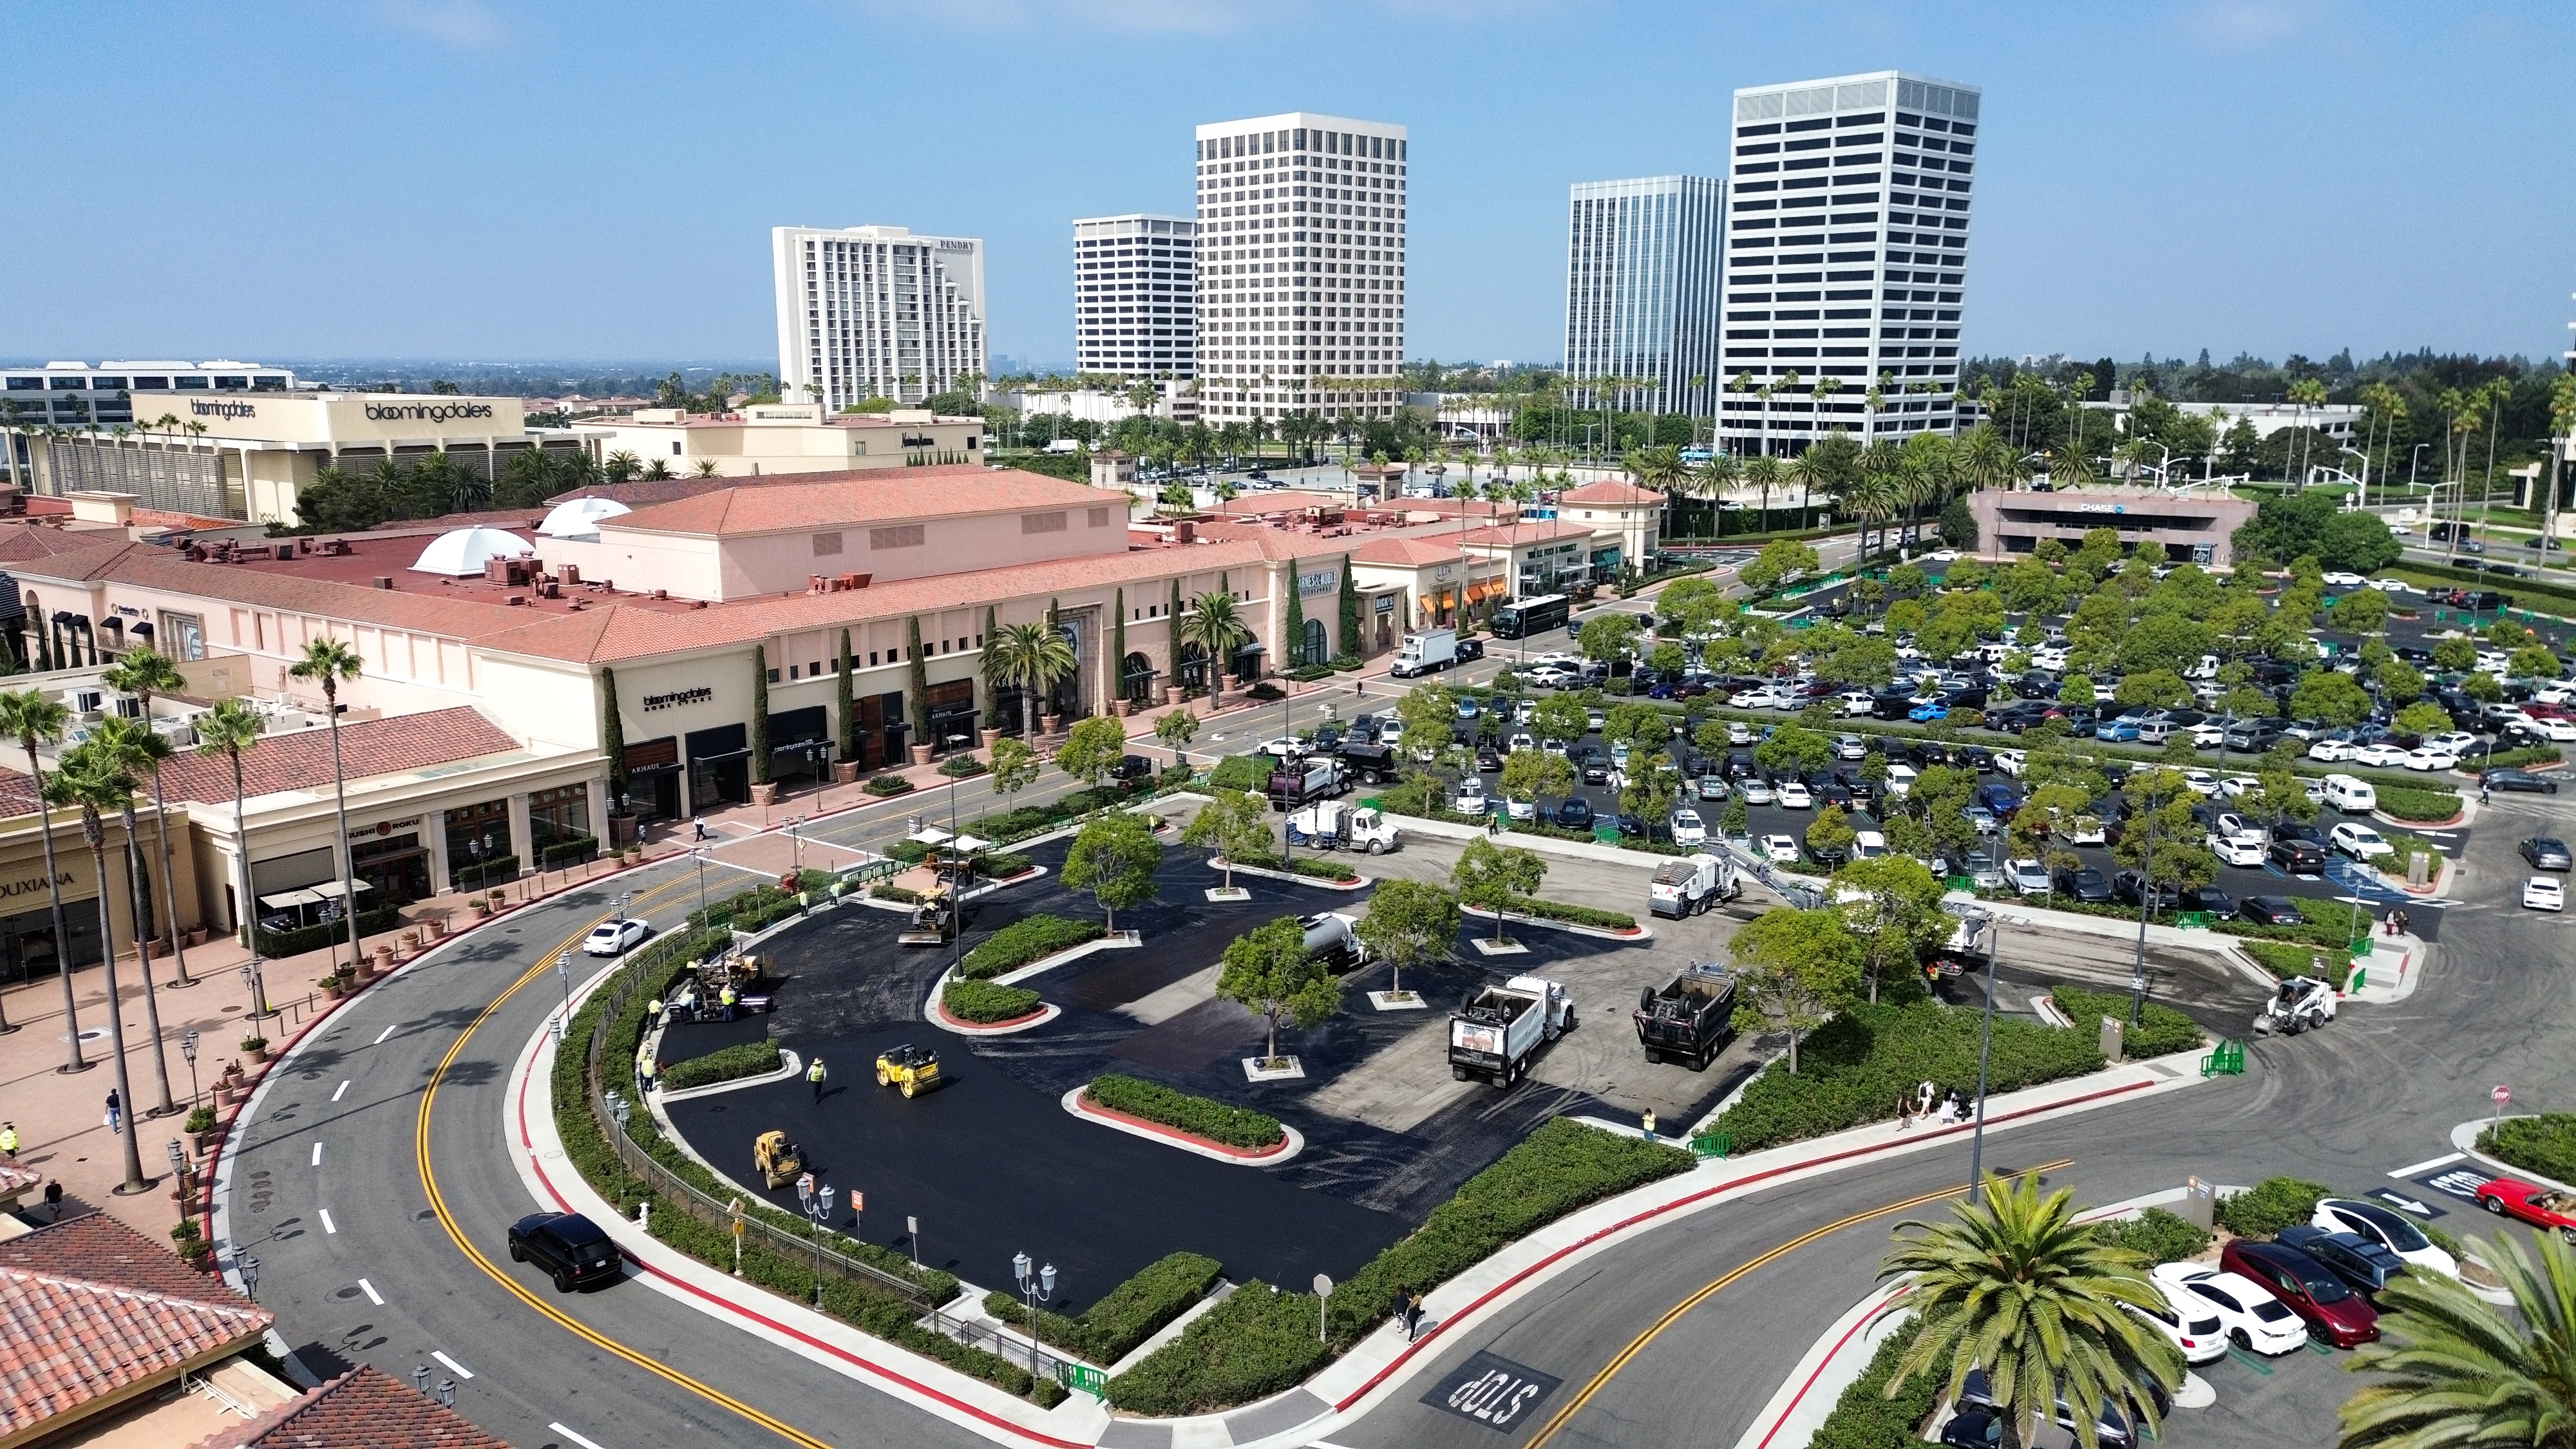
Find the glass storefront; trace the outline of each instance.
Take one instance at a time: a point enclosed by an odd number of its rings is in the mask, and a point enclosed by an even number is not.
[[[592,836],[586,783],[531,792],[529,796],[530,835],[532,847],[541,853],[548,847],[566,841]]]
[[[49,898],[39,891],[31,909],[0,919],[0,982],[15,984],[53,975],[61,968],[61,954],[57,949]],[[101,959],[95,899],[64,903],[65,926],[69,934],[69,958],[76,969],[98,963]]]
[[[626,746],[625,757],[628,779],[624,804],[642,820],[675,818],[681,814],[680,781],[682,773],[676,736],[667,736]]]
[[[353,836],[351,846],[353,874],[373,892],[361,897],[362,910],[389,904],[405,904],[432,894],[430,858],[417,830],[383,835]]]
[[[749,752],[746,725],[738,723],[688,733],[684,738],[688,762],[689,808],[698,813],[749,801]]]
[[[503,860],[512,854],[506,798],[446,810],[445,827],[452,886],[480,885],[486,877],[486,863]]]

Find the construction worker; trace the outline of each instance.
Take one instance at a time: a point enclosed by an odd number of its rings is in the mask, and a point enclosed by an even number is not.
[[[648,1002],[646,1021],[650,1024],[661,1025],[666,1003],[657,995]]]
[[[655,1085],[658,1072],[658,1062],[649,1056],[639,1060],[638,1067],[641,1088],[644,1093],[650,1093]]]
[[[725,1021],[730,1022],[736,1020],[736,1010],[739,998],[734,986],[728,981],[721,989],[719,999]]]
[[[8,1161],[14,1164],[18,1158],[20,1147],[20,1138],[13,1122],[0,1123],[0,1156],[5,1156]]]
[[[805,1076],[812,1088],[814,1102],[818,1105],[828,1075],[824,1060],[817,1054],[808,1066]]]

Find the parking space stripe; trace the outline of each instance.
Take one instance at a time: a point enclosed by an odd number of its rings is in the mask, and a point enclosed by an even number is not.
[[[584,1449],[604,1449],[601,1445],[568,1427],[559,1421],[549,1422],[548,1429]]]
[[[471,1380],[475,1376],[472,1371],[442,1351],[432,1350],[432,1356],[462,1378]]]
[[[2391,1171],[2388,1175],[2393,1178],[2410,1178],[2418,1173],[2426,1171],[2465,1159],[2466,1153],[2454,1152],[2439,1157]]]
[[[336,1225],[328,1209],[321,1209],[318,1214],[323,1225],[326,1235],[336,1235]]]
[[[384,1306],[385,1301],[367,1278],[362,1278],[357,1281],[359,1286],[374,1306]]]

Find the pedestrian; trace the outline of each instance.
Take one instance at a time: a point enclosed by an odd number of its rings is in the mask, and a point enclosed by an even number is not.
[[[2492,797],[2492,786],[2483,780],[2481,782],[2480,801],[2482,805],[2491,803]]]
[[[1917,1102],[1917,1115],[1921,1117],[1929,1117],[1933,1111],[1937,1094],[1937,1087],[1931,1080],[1925,1079],[1919,1084],[1916,1092]]]
[[[1424,1310],[1422,1295],[1418,1292],[1410,1294],[1403,1308],[1403,1318],[1409,1342],[1413,1342],[1418,1338]]]
[[[733,985],[729,981],[721,990],[719,999],[725,1022],[735,1021],[739,997]]]
[[[1912,1096],[1900,1091],[1896,1103],[1896,1121],[1900,1131],[1907,1130],[1913,1125],[1914,1113],[1914,1104]]]
[[[1945,1108],[1954,1120],[1965,1122],[1971,1120],[1974,1115],[1972,1106],[1963,1089],[1953,1087]]]
[[[44,1193],[44,1199],[49,1211],[49,1221],[59,1221],[64,1192],[60,1180],[49,1180]]]
[[[654,1088],[658,1072],[658,1059],[648,1057],[639,1061],[638,1066],[640,1093],[649,1094]]]
[[[2411,913],[2399,908],[2395,913],[2395,919],[2396,933],[2401,934],[2408,933],[2411,929]]]
[[[709,839],[709,833],[702,816],[693,818],[694,840],[703,841]]]
[[[0,1123],[0,1155],[4,1155],[9,1162],[13,1164],[17,1161],[20,1148],[20,1138],[13,1122]]]
[[[112,1134],[121,1133],[121,1099],[117,1091],[111,1087],[105,1098],[105,1124]]]
[[[1944,1096],[1938,1099],[1935,1111],[1935,1121],[1945,1125],[1955,1122],[1956,1118],[1952,1097]]]
[[[1644,1109],[1641,1121],[1643,1138],[1649,1141],[1655,1140],[1657,1133],[1657,1116],[1652,1108]]]
[[[814,1103],[819,1104],[828,1073],[823,1059],[817,1054],[808,1066],[805,1076],[812,1088]]]

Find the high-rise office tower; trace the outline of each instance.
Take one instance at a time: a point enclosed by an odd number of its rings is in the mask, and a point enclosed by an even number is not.
[[[1735,91],[1726,270],[1725,382],[1720,411],[1722,445],[1738,454],[1793,454],[1837,427],[1865,440],[1952,429],[1980,90],[1888,71]]]
[[[1725,185],[1715,178],[1678,175],[1574,184],[1570,193],[1564,366],[1572,379],[1616,378],[1619,408],[1710,418],[1720,382],[1720,305]]]
[[[838,230],[792,227],[773,228],[773,258],[782,384],[788,401],[820,399],[831,412],[874,396],[915,405],[936,393],[958,388],[980,391],[987,375],[983,249],[980,239],[914,235],[902,226],[864,226]]]
[[[1188,378],[1194,374],[1196,320],[1193,302],[1196,221],[1147,213],[1075,220],[1073,224],[1077,371],[1157,378]]]
[[[1195,141],[1199,258],[1197,362],[1202,385],[1201,416],[1213,426],[1307,413],[1329,417],[1388,418],[1395,412],[1404,350],[1408,168],[1405,127],[1300,112],[1198,126]]]

